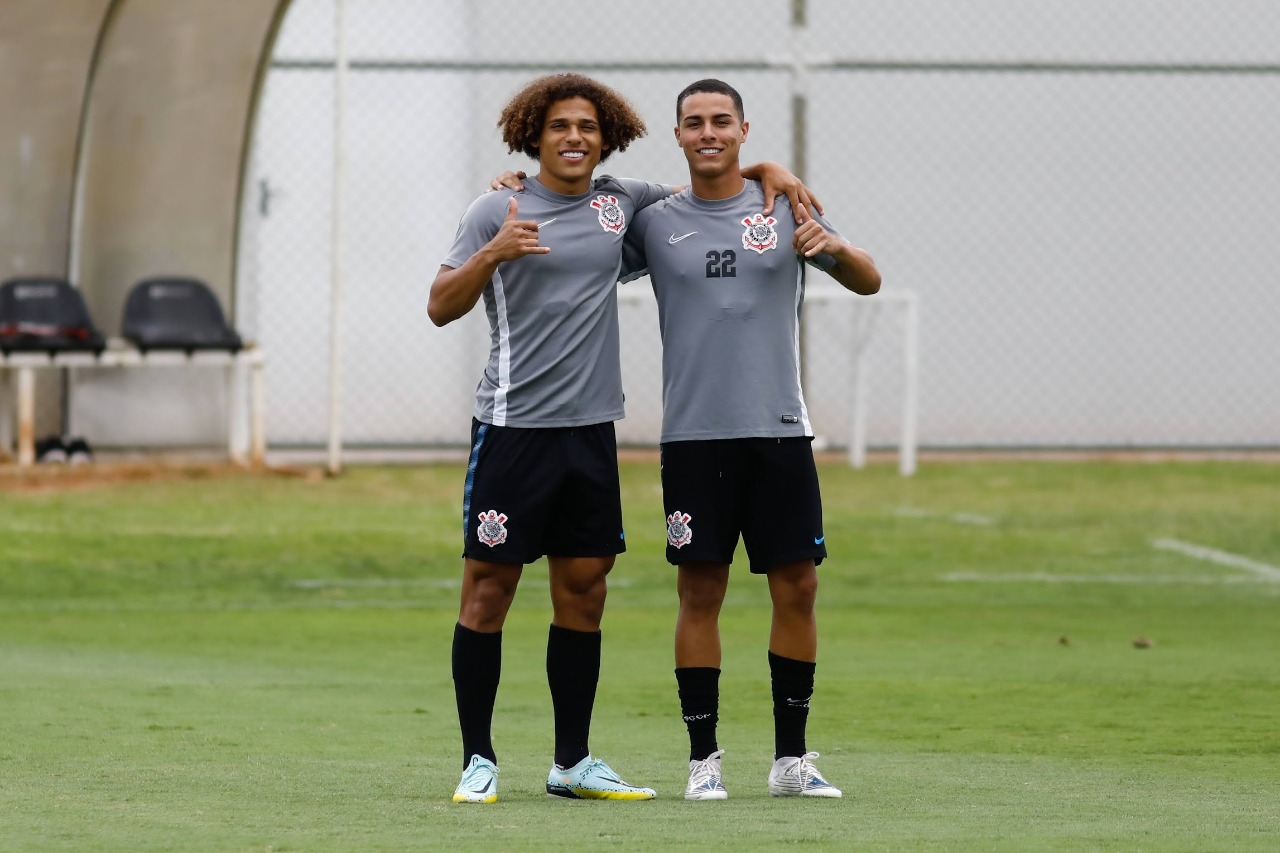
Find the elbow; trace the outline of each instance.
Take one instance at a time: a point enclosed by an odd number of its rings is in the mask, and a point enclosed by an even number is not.
[[[865,251],[849,245],[843,255],[837,257],[837,271],[832,272],[837,281],[847,289],[860,295],[873,295],[879,292],[882,282],[881,275],[873,259]]]
[[[881,285],[881,276],[877,268],[872,264],[847,267],[842,275],[836,275],[837,281],[848,290],[857,294],[866,296],[873,295],[879,292]]]
[[[430,320],[437,327],[442,327],[452,321],[455,317],[448,315],[434,300],[428,301],[427,313]]]

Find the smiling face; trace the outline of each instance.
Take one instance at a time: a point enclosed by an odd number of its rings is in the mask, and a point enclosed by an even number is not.
[[[695,187],[702,181],[713,181],[738,176],[740,147],[746,140],[749,124],[741,119],[732,98],[725,94],[706,92],[695,92],[685,97],[680,106],[679,123],[675,130],[676,141],[683,149]]]
[[[582,97],[574,97],[552,103],[547,110],[543,127],[536,144],[539,155],[540,171],[538,178],[549,190],[569,195],[581,194],[589,189],[593,172],[605,149],[597,109],[591,101]]]

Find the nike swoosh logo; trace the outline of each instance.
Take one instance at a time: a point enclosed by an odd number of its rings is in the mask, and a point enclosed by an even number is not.
[[[669,237],[669,244],[675,244],[685,239],[698,233],[697,231],[693,231],[678,237],[673,234]]]
[[[825,540],[825,535],[821,537],[814,537],[814,543],[816,545],[822,544]]]
[[[544,222],[536,224],[538,228],[544,227],[556,221],[555,217]]]

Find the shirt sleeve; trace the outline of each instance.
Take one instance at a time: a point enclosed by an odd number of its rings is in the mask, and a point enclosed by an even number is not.
[[[806,262],[820,270],[828,273],[838,265],[835,257],[826,253],[821,253],[811,258],[807,258]],[[813,211],[810,215],[830,232],[834,234],[841,239],[845,239],[841,233],[823,215]]]
[[[627,178],[616,178],[618,182],[633,199],[637,210],[645,208],[662,199],[674,194],[675,190],[674,186],[653,183],[637,179]]]
[[[624,237],[622,263],[619,279],[620,283],[627,283],[643,276],[647,273],[647,259],[645,251],[645,236],[654,214],[653,208],[644,208],[636,211]]]
[[[498,191],[484,194],[473,201],[460,220],[454,241],[441,264],[455,269],[461,266],[494,237],[501,226],[510,198],[517,194],[511,191]]]

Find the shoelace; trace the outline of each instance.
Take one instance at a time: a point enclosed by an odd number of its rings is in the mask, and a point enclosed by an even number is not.
[[[797,769],[797,773],[799,777],[801,789],[803,790],[809,787],[810,782],[815,778],[821,779],[812,760],[820,757],[819,753],[815,752],[809,752],[799,758]]]
[[[477,763],[469,768],[462,781],[461,785],[469,789],[474,789],[483,771],[488,770],[496,776],[500,769],[496,766],[488,766]]]
[[[706,758],[694,763],[690,775],[690,787],[696,789],[719,777],[720,773],[716,766],[713,762],[724,754],[724,750],[719,750]]]

